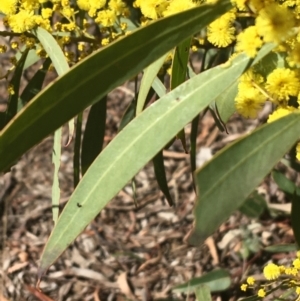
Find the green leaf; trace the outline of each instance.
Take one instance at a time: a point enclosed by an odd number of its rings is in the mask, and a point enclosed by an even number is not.
[[[153,159],[154,168],[155,176],[161,190],[165,196],[167,200],[169,205],[172,207],[174,204],[174,203],[170,194],[166,177],[165,169],[164,164],[163,152],[161,150]]]
[[[120,124],[118,130],[119,131],[121,131],[135,116],[136,112],[136,108],[137,102],[136,103],[136,98],[135,96],[127,108],[120,122]],[[145,105],[145,106],[152,100],[155,94],[154,91],[155,90],[151,88],[147,96],[146,94]]]
[[[160,97],[164,96],[167,93],[166,88],[159,78],[157,77],[155,77],[155,78],[152,85],[153,88],[158,95]]]
[[[41,91],[44,80],[49,67],[51,63],[51,62],[50,58],[47,58],[43,64],[43,67],[37,71],[25,88],[22,93],[20,97],[20,102],[18,111],[24,106],[35,96]]]
[[[52,207],[53,219],[54,223],[56,223],[58,218],[59,212],[60,191],[59,182],[59,173],[61,154],[61,147],[62,131],[60,127],[59,129],[55,131],[54,136],[54,140],[52,158],[52,162],[54,166],[54,173],[52,187]]]
[[[291,196],[292,196],[296,191],[299,196],[300,194],[300,188],[298,188],[295,184],[295,183],[288,179],[285,175],[280,172],[276,170],[275,169],[272,173],[272,176],[274,180],[280,189]]]
[[[174,135],[205,108],[208,104],[241,75],[249,64],[249,59],[244,55],[239,55],[230,68],[217,67],[204,72],[181,85],[150,106],[124,128],[108,145],[97,158],[83,177],[63,211],[49,239],[42,256],[39,275],[41,275],[94,218],[103,208],[128,182],[147,162],[157,154]],[[210,89],[214,86],[218,86],[218,89]],[[199,97],[200,91],[203,96]]]
[[[82,176],[86,172],[89,167],[101,151],[103,145],[105,133],[106,117],[106,111],[107,95],[103,99],[93,105],[90,110],[87,121],[82,143],[81,160],[81,168]]]
[[[278,68],[286,68],[287,66],[287,62],[285,58],[286,54],[283,52],[271,52],[266,56],[255,66],[255,70],[265,77],[269,74],[275,69]]]
[[[215,157],[196,172],[197,183],[200,193],[197,200],[194,212],[195,216],[195,226],[193,231],[189,238],[189,242],[193,245],[199,245],[218,228],[218,226],[228,218],[234,211],[240,207],[247,197],[270,171],[273,167],[280,159],[292,146],[299,137],[297,129],[300,125],[300,114],[292,114],[286,117],[269,124],[263,126],[257,130],[223,149]]]
[[[298,250],[297,246],[294,244],[282,244],[278,245],[274,245],[263,248],[265,249],[263,250],[271,253],[282,253],[293,252]]]
[[[55,39],[49,32],[42,28],[38,26],[34,31],[37,37],[50,58],[59,76],[63,75],[69,70],[69,66],[62,50]],[[61,154],[61,146],[62,132],[61,127],[55,131],[54,136],[54,141],[52,157],[52,161],[54,165],[54,169],[52,189],[52,203],[53,219],[55,223],[57,222],[59,211],[60,192],[59,181],[59,174]]]
[[[119,131],[120,131],[135,117],[136,103],[135,97],[131,102],[126,109],[124,114],[120,122],[120,124],[118,130]]]
[[[246,199],[246,200],[239,209],[240,212],[251,218],[258,218],[267,208],[267,204],[264,198],[255,191],[250,197]]]
[[[73,167],[73,183],[75,189],[80,180],[80,156],[81,144],[82,128],[82,124],[83,112],[82,112],[78,114],[76,121],[76,129],[74,145]]]
[[[60,76],[67,72],[69,70],[69,66],[62,50],[55,39],[54,38],[49,32],[41,27],[37,27],[34,31],[35,34],[50,58],[57,72]]]
[[[6,116],[6,112],[0,112],[0,129],[2,129],[5,125]]]
[[[24,66],[24,70],[36,63],[41,59],[36,53],[36,49],[30,49],[26,58]],[[17,52],[16,55],[16,59],[19,60],[26,49],[26,46],[25,46],[23,47],[22,47],[21,51]]]
[[[193,120],[192,122],[190,138],[190,155],[191,169],[193,176],[196,169],[196,154],[197,142],[198,126],[200,118],[200,117],[198,114]]]
[[[209,286],[208,286],[204,284],[201,285],[195,289],[196,300],[199,301],[212,301],[211,294],[209,287]]]
[[[172,90],[181,84],[186,80],[187,76],[189,53],[191,39],[189,36],[189,38],[185,40],[176,47],[175,50],[174,57],[172,62],[171,81],[171,90]],[[181,129],[177,135],[177,138],[180,139],[185,152],[188,152],[187,149],[184,129]]]
[[[212,292],[218,292],[223,291],[229,288],[231,284],[231,280],[230,275],[228,271],[224,269],[219,269],[210,272],[200,277],[194,278],[187,282],[183,284],[176,286],[172,289],[175,292],[182,292],[186,293],[195,291],[199,285],[205,284],[210,290]]]
[[[235,103],[234,101],[238,91],[238,81],[237,81],[231,85],[226,91],[215,100],[218,112],[221,119],[224,123],[226,123],[236,110],[235,107]]]
[[[191,40],[190,36],[189,38],[185,40],[176,47],[174,57],[172,62],[171,83],[171,90],[172,90],[181,84],[186,80],[187,74],[187,67],[189,56],[189,52]]]
[[[226,130],[225,125],[221,119],[218,112],[218,108],[216,107],[216,103],[214,102],[210,104],[209,108],[208,108],[214,120],[215,124],[221,132],[224,132]]]
[[[300,165],[297,161],[296,163],[295,157],[296,159],[296,153],[292,154],[292,149],[289,154],[290,156],[294,156],[294,158],[291,157],[287,159],[285,158],[283,158],[279,161],[288,167],[293,169],[298,172],[300,172]]]
[[[18,62],[12,78],[10,82],[10,84],[14,90],[14,94],[11,94],[9,97],[6,113],[5,124],[6,124],[16,115],[18,107],[19,93],[20,84],[25,62],[29,49],[26,49],[23,53],[19,61]]]
[[[42,139],[90,105],[96,102],[113,89],[142,70],[152,62],[174,47],[183,40],[197,32],[216,18],[227,11],[232,7],[229,0],[224,0],[217,3],[217,5],[203,6],[186,11],[154,22],[147,26],[137,30],[133,33],[102,49],[97,51],[89,57],[76,65],[66,74],[47,87],[44,91],[33,99],[25,110],[14,119],[0,134],[0,157],[6,160],[0,160],[0,171],[7,169],[25,152]],[[38,35],[41,41],[44,37]]]
[[[166,54],[154,62],[144,70],[144,73],[142,78],[138,96],[137,104],[136,109],[136,115],[140,114],[144,108],[146,101],[146,99],[151,87],[156,76],[163,64],[165,60],[166,56]]]
[[[175,53],[172,64],[171,85],[171,91],[185,81],[187,72],[187,66],[189,54],[189,49],[191,38],[188,38],[175,48]],[[155,175],[157,181],[161,190],[165,196],[170,206],[174,205],[168,186],[167,182],[163,156],[162,151],[160,151],[153,159]],[[181,141],[184,148],[186,151],[186,145],[184,128],[176,135]]]

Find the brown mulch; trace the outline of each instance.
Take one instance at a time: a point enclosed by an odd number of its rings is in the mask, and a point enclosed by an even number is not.
[[[260,278],[263,265],[272,258],[284,264],[293,255],[281,254],[273,255],[262,251],[263,247],[278,243],[293,243],[293,235],[288,217],[279,213],[274,219],[267,212],[259,219],[250,219],[238,212],[219,228],[216,234],[209,238],[203,247],[189,247],[183,240],[193,225],[193,209],[195,197],[190,170],[189,158],[178,141],[168,150],[164,152],[166,169],[169,187],[176,204],[175,208],[170,208],[157,186],[151,162],[135,176],[137,203],[136,207],[130,182],[106,207],[48,271],[40,283],[41,293],[35,289],[37,269],[42,251],[53,226],[52,215],[51,192],[53,169],[51,159],[53,138],[49,137],[24,155],[11,171],[0,178],[0,214],[2,220],[0,238],[0,301],[13,300],[67,300],[140,300],[144,301],[164,299],[173,300],[195,300],[193,295],[188,296],[172,292],[172,287],[221,267],[229,270],[232,280],[231,289],[224,293],[214,294],[214,300],[235,300],[242,295],[239,289],[240,283],[250,274]],[[249,131],[254,129],[260,121],[246,121],[234,114],[228,125],[229,135],[220,132],[211,116],[208,112],[199,124],[199,133],[197,141],[198,151],[197,161],[199,165],[220,149]],[[131,88],[132,83],[127,83],[110,94],[108,104],[106,144],[114,137],[123,114],[133,95]],[[60,174],[61,202],[62,207],[68,200],[73,190],[73,143],[63,149]],[[258,190],[270,202],[275,202],[286,210],[290,210],[284,196],[268,176]],[[245,246],[246,241],[257,244],[257,248],[249,251]],[[186,129],[187,138],[190,132],[189,124]],[[265,111],[259,120],[264,120]]]

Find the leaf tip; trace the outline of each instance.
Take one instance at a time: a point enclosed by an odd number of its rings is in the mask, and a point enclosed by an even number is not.
[[[202,245],[205,241],[205,238],[201,234],[196,231],[195,226],[194,225],[193,227],[189,232],[184,239],[184,241],[188,244],[192,246],[198,246]]]
[[[40,285],[42,277],[44,276],[48,268],[45,268],[41,266],[39,266],[37,273],[37,281],[35,286],[37,290],[40,290]]]

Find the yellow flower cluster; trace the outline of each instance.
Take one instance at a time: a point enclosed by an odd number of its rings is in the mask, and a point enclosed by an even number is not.
[[[291,266],[285,266],[281,265],[279,266],[273,263],[266,265],[263,270],[263,274],[267,282],[266,284],[262,285],[257,285],[255,279],[251,276],[246,279],[246,283],[241,285],[241,290],[246,291],[250,289],[257,291],[257,296],[262,298],[272,293],[274,294],[275,291],[280,288],[281,289],[290,290],[290,294],[294,294],[297,296],[297,300],[300,300],[300,251],[298,251],[296,259],[293,261]],[[281,297],[279,295],[279,300]]]
[[[278,45],[275,52],[285,62],[279,66],[274,65],[273,69],[264,72],[258,68],[254,68],[241,77],[238,86],[238,93],[235,99],[236,109],[240,114],[247,118],[255,118],[267,100],[271,101],[277,109],[269,118],[270,122],[298,109],[300,101],[300,83],[299,79],[300,57],[300,0],[231,0],[233,7],[230,11],[211,23],[206,29],[194,37],[191,49],[196,52],[198,48],[208,49],[217,48],[221,49],[227,48],[236,54],[244,52],[251,57],[255,57],[259,49],[266,43],[272,42]],[[123,0],[0,0],[0,12],[6,16],[2,19],[8,28],[9,35],[18,38],[18,46],[12,48],[18,50],[24,46],[36,49],[38,55],[43,58],[47,55],[42,47],[31,33],[32,29],[39,26],[52,33],[63,50],[67,59],[70,64],[76,63],[100,47],[105,46],[122,36],[128,34],[127,28],[128,24],[123,21],[129,18],[130,11]],[[141,25],[145,25],[150,21],[165,17],[200,5],[213,3],[217,0],[135,0],[133,5],[142,12]],[[92,22],[97,28],[93,34],[89,30]],[[0,45],[0,53],[6,51],[5,45]],[[12,62],[16,63],[12,57]]]

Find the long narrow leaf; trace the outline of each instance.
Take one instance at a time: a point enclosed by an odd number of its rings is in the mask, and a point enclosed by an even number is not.
[[[9,96],[8,104],[6,112],[6,116],[5,123],[6,124],[16,115],[18,106],[19,92],[20,84],[24,66],[29,49],[26,49],[23,53],[20,59],[17,64],[14,74],[10,82],[11,87],[14,91],[14,93]]]
[[[49,239],[42,256],[39,274],[41,276],[45,271],[100,211],[152,157],[159,152],[174,135],[206,107],[216,97],[220,94],[234,81],[242,74],[249,65],[250,59],[240,54],[230,68],[217,67],[194,77],[175,89],[145,110],[122,130],[100,154],[89,169],[75,190],[60,217]],[[218,89],[211,89],[217,85]],[[201,90],[202,97],[198,97]]]
[[[185,40],[181,43],[175,48],[175,52],[172,64],[171,83],[171,90],[172,90],[185,81],[187,76],[188,62],[191,39],[189,36],[189,38]],[[182,145],[185,151],[187,152],[187,148],[186,144],[185,133],[184,129],[181,129],[177,135],[177,138],[181,140]]]
[[[59,184],[59,175],[58,177],[59,172],[61,155],[61,141],[62,131],[60,127],[59,129],[55,131],[54,136],[54,140],[52,158],[52,162],[54,165],[53,181],[52,186],[52,207],[53,219],[54,223],[56,223],[58,218],[59,212],[60,189]]]
[[[135,117],[136,103],[135,97],[131,102],[126,109],[124,114],[123,115],[119,126],[118,131],[120,131]]]
[[[160,97],[164,96],[167,92],[167,90],[163,83],[161,81],[158,77],[156,77],[153,82],[152,86],[155,91],[159,97]]]
[[[198,126],[200,117],[198,114],[193,120],[191,125],[190,144],[190,154],[191,170],[193,174],[196,169],[196,156],[197,140]]]
[[[51,62],[50,58],[47,58],[43,64],[42,68],[37,71],[25,88],[22,93],[20,97],[21,105],[22,107],[26,105],[29,101],[41,91],[44,80],[48,69],[51,63]],[[20,108],[17,109],[20,110]]]
[[[141,82],[137,103],[136,111],[136,115],[140,114],[144,108],[147,96],[151,87],[156,76],[163,64],[166,57],[166,55],[163,55],[163,56],[154,62],[144,70],[144,73]]]
[[[78,114],[76,121],[76,129],[74,145],[73,167],[73,176],[74,188],[77,186],[80,180],[80,170],[81,172],[80,165],[81,167],[80,160],[81,141],[82,131],[82,122],[83,114],[82,112]]]
[[[57,72],[60,76],[64,74],[69,70],[69,66],[61,48],[60,47],[57,42],[49,32],[42,28],[38,27],[35,31],[35,33],[51,60]],[[56,224],[58,218],[59,212],[60,191],[59,182],[59,174],[61,154],[61,146],[62,132],[61,127],[55,131],[54,136],[54,140],[52,157],[52,161],[54,165],[54,169],[52,189],[52,203],[53,219]]]
[[[44,29],[40,27],[39,27],[34,30],[35,34],[43,46],[45,51],[46,51],[52,62],[57,72],[60,76],[67,72],[69,70],[69,66],[65,57],[62,51],[57,42],[54,38],[49,32]]]
[[[230,275],[227,270],[222,269],[218,269],[210,272],[200,277],[193,278],[187,282],[183,284],[175,286],[173,289],[174,292],[184,292],[186,293],[190,291],[195,291],[195,290],[199,285],[204,284],[208,286],[211,291],[212,292],[216,292],[225,290],[230,286],[231,282]]]
[[[89,167],[101,151],[103,145],[105,133],[106,117],[106,108],[107,98],[106,95],[103,99],[96,103],[91,107],[87,121],[82,143],[81,160],[81,168],[82,176],[86,172]]]
[[[228,218],[234,211],[240,207],[247,197],[270,171],[273,167],[280,159],[292,146],[299,139],[300,114],[292,114],[272,123],[263,126],[257,130],[224,149],[196,173],[197,183],[199,190],[199,194],[194,211],[195,217],[195,224],[194,229],[189,238],[189,242],[193,245],[199,245],[218,228],[218,226]]]
[[[215,100],[215,104],[217,107],[218,112],[221,119],[224,123],[226,123],[236,110],[234,101],[238,91],[238,81],[237,81],[231,85],[226,91]]]
[[[186,78],[188,58],[189,56],[189,49],[191,38],[188,38],[175,48],[175,53],[172,64],[171,83],[171,90],[172,90],[184,82]],[[163,155],[161,150],[153,159],[154,168],[155,176],[161,190],[165,196],[170,206],[174,205],[168,186],[164,164],[164,160]],[[186,150],[186,145],[185,134],[184,129],[181,129],[176,137],[180,139],[185,150]]]
[[[229,0],[223,0],[212,6],[204,6],[196,8],[162,19],[138,30],[103,49],[98,51],[72,68],[68,73],[57,80],[29,103],[28,107],[17,115],[13,122],[8,124],[0,134],[0,157],[5,159],[0,160],[0,171],[7,169],[26,151],[60,126],[90,105],[96,102],[113,89],[129,78],[135,75],[152,62],[174,47],[187,37],[195,33],[219,16],[230,9],[231,5]]]
[[[154,168],[155,176],[161,190],[165,196],[170,206],[173,206],[174,204],[173,200],[169,191],[164,164],[163,152],[161,150],[153,159]]]
[[[175,48],[175,52],[172,64],[171,83],[171,90],[172,90],[185,81],[187,76],[187,65],[189,57],[189,51],[191,40],[191,38],[188,38]]]
[[[36,51],[36,49],[30,49],[26,58],[26,60],[24,66],[24,70],[36,63],[41,59],[37,54]],[[26,46],[23,46],[20,51],[16,53],[16,59],[19,60],[26,49]]]

